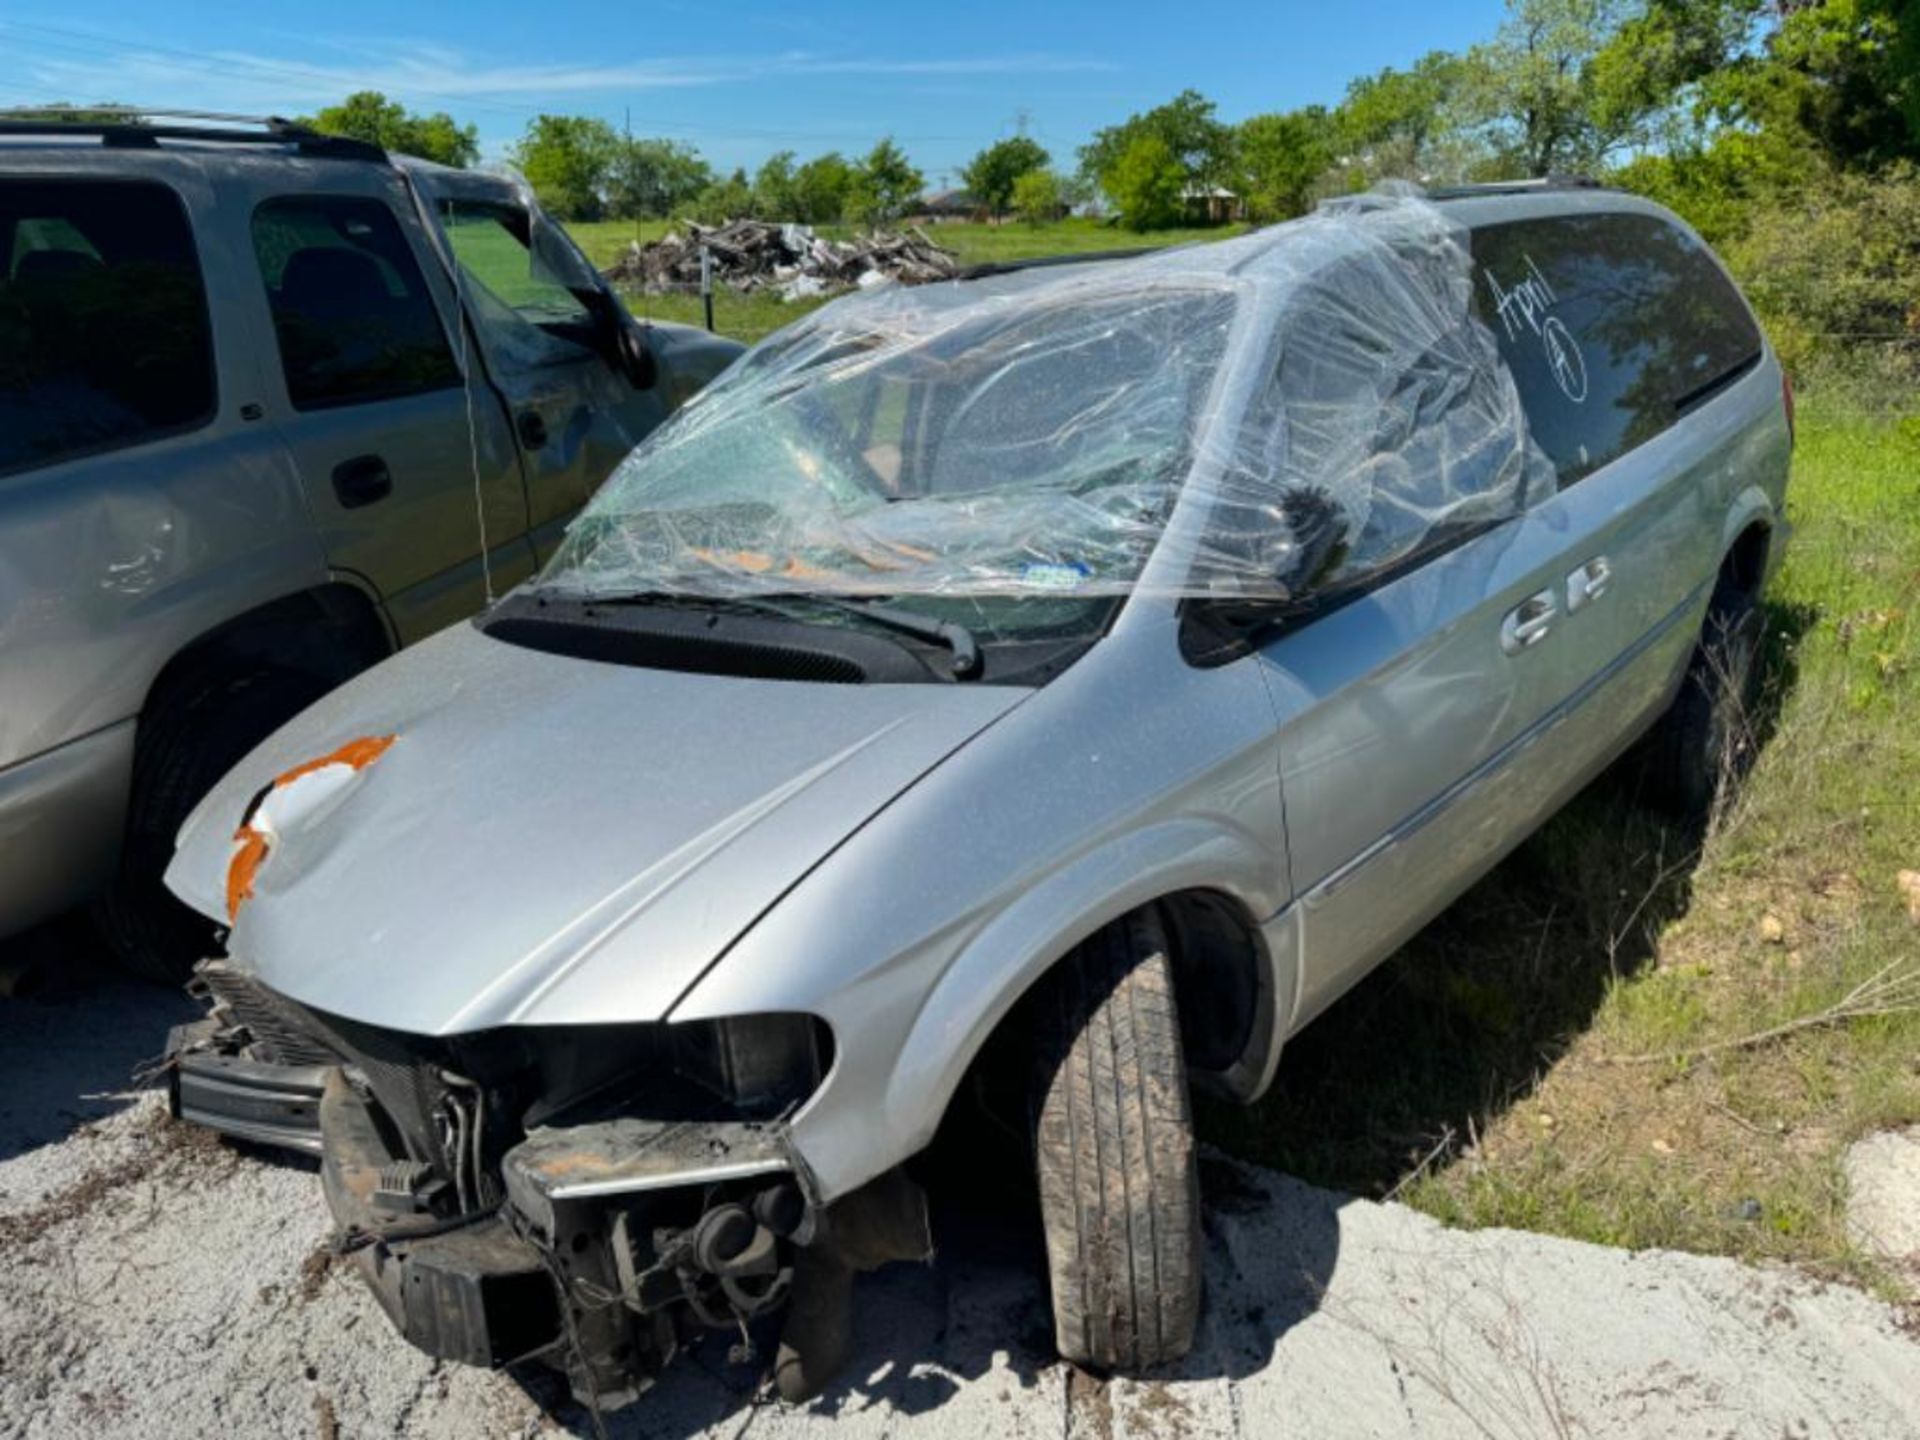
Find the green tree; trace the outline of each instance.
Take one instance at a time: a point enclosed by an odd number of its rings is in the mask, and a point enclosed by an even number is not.
[[[1343,188],[1363,188],[1383,178],[1424,179],[1440,173],[1453,173],[1466,168],[1465,137],[1460,133],[1452,103],[1464,81],[1468,63],[1458,55],[1434,50],[1403,71],[1390,67],[1352,81],[1332,117],[1331,145],[1342,169]]]
[[[730,177],[710,183],[695,196],[682,203],[675,212],[676,216],[694,220],[706,225],[720,225],[734,219],[750,216],[753,212],[754,194],[744,169],[737,169]]]
[[[1626,103],[1641,87],[1624,79],[1605,92],[1596,82],[1597,73],[1624,56],[1612,43],[1644,7],[1633,0],[1509,0],[1508,15],[1493,40],[1470,50],[1461,73],[1463,118],[1483,135],[1503,171],[1536,176],[1601,168],[1609,157],[1635,140],[1645,117],[1645,106]]]
[[[667,216],[708,188],[715,181],[711,168],[693,147],[668,139],[621,140],[609,169],[606,191],[610,214],[622,218],[649,218]]]
[[[1123,124],[1102,129],[1079,152],[1082,176],[1119,202],[1108,179],[1138,140],[1149,136],[1160,140],[1182,170],[1182,183],[1196,186],[1229,184],[1234,177],[1234,131],[1215,117],[1215,103],[1189,88],[1162,106],[1129,117]]]
[[[47,104],[20,108],[20,113],[24,116],[85,124],[143,125],[149,122],[138,113],[124,113],[129,109],[117,101],[103,101],[85,105],[56,100]]]
[[[457,125],[445,111],[418,115],[378,91],[369,90],[352,93],[340,104],[324,108],[304,122],[319,132],[362,140],[392,152],[411,155],[441,164],[465,168],[476,162],[480,153],[476,127]]]
[[[752,186],[752,210],[757,217],[768,220],[789,221],[802,219],[802,209],[796,182],[795,155],[793,151],[779,151],[764,162],[755,174]]]
[[[1870,166],[1901,158],[1920,158],[1920,0],[1782,0],[1778,23],[1762,44],[1712,77],[1703,89],[1711,126],[1728,126],[1767,137],[1784,146],[1814,147],[1836,166]]]
[[[1020,135],[998,141],[979,152],[961,172],[966,187],[974,199],[996,216],[1005,214],[1010,206],[1015,206],[1015,188],[1018,181],[1031,173],[1045,170],[1052,160],[1050,154],[1032,138]]]
[[[1017,177],[1012,186],[1010,205],[1014,213],[1029,224],[1035,226],[1060,219],[1065,210],[1060,177],[1049,169],[1037,168],[1029,170]]]
[[[1102,187],[1119,210],[1121,221],[1135,232],[1170,227],[1182,217],[1182,195],[1188,183],[1188,173],[1180,158],[1163,138],[1154,134],[1140,134],[1129,143],[1104,174]]]
[[[1255,116],[1238,126],[1237,146],[1249,213],[1254,220],[1267,221],[1291,218],[1309,209],[1315,184],[1334,161],[1333,121],[1324,107],[1312,106],[1299,110]]]
[[[889,223],[898,218],[920,196],[925,180],[891,138],[882,138],[856,166],[844,201],[844,218],[855,223],[877,225]]]
[[[811,224],[838,222],[844,213],[853,178],[853,169],[838,152],[828,152],[804,163],[794,172],[793,183],[795,211],[791,218]]]
[[[606,122],[595,118],[542,114],[534,117],[512,155],[544,207],[562,220],[597,220],[605,214],[606,195],[613,167],[622,147],[620,137]]]

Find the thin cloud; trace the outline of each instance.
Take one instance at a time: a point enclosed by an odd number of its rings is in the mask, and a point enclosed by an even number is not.
[[[239,106],[264,102],[282,107],[329,101],[361,89],[446,102],[697,88],[764,81],[771,78],[843,75],[949,77],[1022,76],[1110,71],[1116,67],[1096,58],[1035,53],[939,57],[867,57],[798,52],[777,55],[664,57],[592,64],[502,64],[485,62],[440,44],[366,45],[364,62],[302,60],[285,55],[242,51],[189,52],[124,41],[122,53],[68,58],[30,34],[15,34],[15,62],[38,89],[85,98],[109,96],[149,102],[191,89],[201,102]],[[344,48],[331,43],[323,48],[335,56]]]

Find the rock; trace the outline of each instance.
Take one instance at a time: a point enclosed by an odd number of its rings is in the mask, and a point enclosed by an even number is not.
[[[1901,870],[1896,876],[1896,883],[1904,899],[1908,917],[1911,923],[1920,926],[1920,871],[1910,870]]]
[[[1901,1131],[1885,1131],[1870,1136],[1850,1146],[1843,1167],[1848,1186],[1847,1230],[1854,1243],[1890,1261],[1920,1265],[1920,1125]]]

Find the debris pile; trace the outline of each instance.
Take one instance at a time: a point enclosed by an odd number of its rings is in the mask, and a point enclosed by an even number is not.
[[[955,254],[938,246],[916,226],[903,233],[878,232],[839,243],[818,237],[809,226],[740,219],[714,228],[691,222],[650,245],[635,243],[605,273],[612,282],[651,294],[699,291],[702,248],[711,252],[713,282],[744,292],[773,289],[789,301],[892,280],[912,285],[954,277],[960,268]]]

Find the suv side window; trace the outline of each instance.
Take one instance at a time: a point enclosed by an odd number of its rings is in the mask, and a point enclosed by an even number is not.
[[[1700,242],[1672,224],[1651,215],[1594,212],[1490,225],[1473,232],[1476,316],[1492,330],[1516,382],[1535,439],[1551,457],[1564,487],[1664,431],[1684,411],[1748,369],[1761,356],[1762,338],[1733,286]]]
[[[152,181],[0,181],[0,475],[192,430],[211,421],[216,405],[213,347],[204,282],[185,208],[173,190]]]
[[[392,213],[384,203],[374,199],[314,196],[268,200],[255,209],[251,235],[269,299],[289,397],[301,411],[375,402],[456,386],[461,378],[421,272]]]
[[[505,205],[443,198],[438,207],[442,228],[467,284],[467,297],[485,340],[490,359],[511,369],[523,370],[577,361],[592,356],[595,318],[578,296],[558,277],[531,244],[528,214]]]

